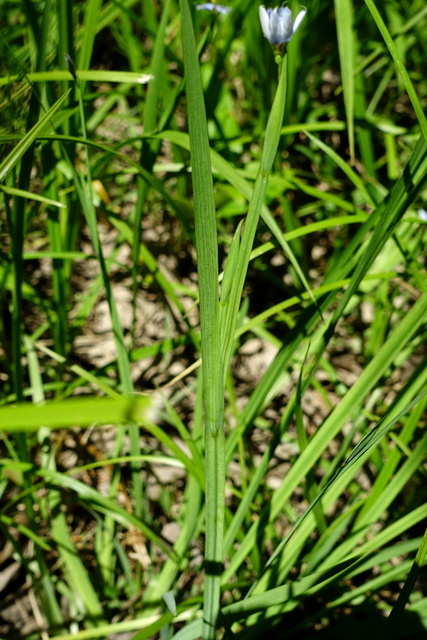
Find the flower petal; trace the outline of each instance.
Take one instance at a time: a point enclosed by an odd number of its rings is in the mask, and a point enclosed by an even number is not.
[[[272,11],[266,9],[262,4],[259,8],[259,16],[262,29],[264,36],[271,42],[270,18],[269,11]]]
[[[221,5],[216,5],[216,11],[224,15],[228,13],[232,10],[232,7]]]
[[[281,44],[287,42],[289,42],[293,35],[292,28],[292,13],[289,7],[282,7],[277,10],[277,20],[278,24],[277,35],[277,44]]]
[[[266,9],[262,4],[259,9],[259,16],[263,34],[275,48],[283,51],[286,44],[290,41],[302,22],[306,14],[306,9],[301,10],[293,22],[292,12],[290,8],[286,6]]]
[[[302,22],[307,12],[305,9],[304,9],[299,12],[299,13],[296,18],[293,25],[292,34],[293,35],[295,34]]]
[[[196,9],[199,10],[207,10],[213,12],[217,12],[225,15],[226,14],[233,8],[226,6],[213,3],[204,3],[202,4],[196,5]]]

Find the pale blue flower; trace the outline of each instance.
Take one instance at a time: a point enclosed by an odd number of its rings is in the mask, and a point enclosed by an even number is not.
[[[419,209],[418,212],[418,216],[421,221],[426,222],[427,222],[427,211],[424,209]]]
[[[267,9],[262,5],[259,9],[259,14],[262,30],[264,35],[275,48],[283,49],[292,38],[301,24],[306,14],[305,8],[299,12],[295,20],[293,20],[291,10],[287,7],[277,7],[273,9]]]
[[[233,8],[230,7],[213,3],[205,3],[197,5],[196,4],[196,9],[199,10],[207,10],[213,12],[217,12],[225,15],[226,14]]]

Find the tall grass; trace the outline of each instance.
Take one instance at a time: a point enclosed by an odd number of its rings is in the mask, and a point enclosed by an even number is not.
[[[190,1],[49,2],[2,3],[1,76],[0,176],[2,237],[1,286],[0,526],[3,535],[0,634],[3,638],[162,638],[193,639],[278,637],[421,638],[427,627],[425,467],[427,277],[425,264],[427,176],[426,82],[424,75],[427,12],[422,1],[312,2],[280,65],[260,29],[257,4],[234,0],[229,14],[197,10]]]

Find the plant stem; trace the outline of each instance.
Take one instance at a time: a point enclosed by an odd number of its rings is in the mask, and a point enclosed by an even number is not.
[[[225,460],[223,423],[224,411],[223,362],[221,356],[221,342],[218,293],[218,247],[216,213],[213,192],[212,173],[204,98],[192,21],[188,0],[180,0],[188,117],[192,166],[192,176],[199,287],[204,417],[205,431],[206,510],[204,611],[203,640],[213,640],[215,636],[220,600],[220,580],[223,569],[224,492],[225,484]]]

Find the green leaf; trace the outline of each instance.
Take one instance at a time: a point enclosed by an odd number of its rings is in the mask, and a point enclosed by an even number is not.
[[[173,593],[172,591],[168,591],[162,595],[167,607],[174,617],[177,615],[177,611],[175,598]]]
[[[69,93],[69,90],[60,98],[25,136],[20,141],[12,151],[0,164],[0,181],[4,179],[17,162],[21,159],[25,152],[45,130],[51,122],[53,116],[65,101]]]
[[[419,124],[424,137],[427,143],[427,119],[425,115],[423,106],[421,104],[407,70],[396,45],[373,0],[364,0],[372,15],[392,57],[409,97],[418,119]]]
[[[53,401],[40,406],[24,405],[0,407],[0,432],[9,432],[34,431],[43,426],[53,429],[70,428],[74,426],[84,427],[95,424],[99,426],[114,423],[125,423],[132,420],[143,424],[146,419],[147,411],[151,404],[150,399],[145,397],[117,398],[92,398],[66,400],[58,402]]]
[[[126,83],[145,84],[149,82],[153,76],[149,74],[138,73],[125,71],[89,70],[76,70],[76,76],[79,81],[105,82],[120,83]],[[29,73],[24,78],[30,82],[58,82],[66,80],[73,80],[73,76],[69,71],[61,70]],[[17,75],[0,78],[0,87],[15,82],[22,81],[22,77]]]
[[[225,480],[223,367],[218,294],[218,252],[217,229],[210,154],[204,98],[190,8],[188,0],[180,0],[189,132],[191,156],[199,288],[201,336],[202,374],[205,432],[206,506],[205,579],[204,590],[204,623],[203,640],[215,639],[220,597],[220,568],[223,562],[224,496]]]
[[[65,205],[57,201],[49,199],[44,196],[21,189],[8,187],[0,185],[0,190],[9,195],[14,196],[21,197],[30,200],[41,202],[47,205],[56,207],[61,208],[65,208]]]
[[[355,54],[353,23],[353,4],[352,0],[334,0],[337,28],[338,43],[341,71],[341,79],[343,87],[350,151],[351,162],[354,163],[354,88],[354,76]]]

